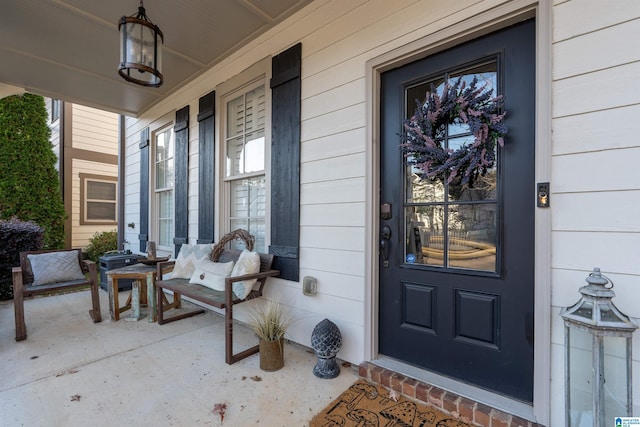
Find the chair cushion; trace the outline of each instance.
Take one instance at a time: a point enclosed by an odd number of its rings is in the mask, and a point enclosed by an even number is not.
[[[31,254],[27,255],[34,278],[32,285],[35,286],[68,281],[81,280],[85,279],[84,275],[79,264],[77,251],[62,251],[58,252],[52,252],[40,254]]]
[[[175,265],[170,277],[173,278],[179,278],[190,279],[194,272],[196,263],[204,260],[208,260],[213,248],[213,244],[183,244],[175,261]]]
[[[218,291],[225,291],[225,278],[229,276],[234,266],[234,262],[230,261],[225,263],[214,262],[207,259],[199,262],[195,266],[194,272],[191,277],[189,283],[194,284],[199,284]]]
[[[244,249],[240,255],[231,273],[231,277],[240,276],[248,274],[254,274],[260,272],[260,255],[256,252],[252,252]],[[241,299],[244,299],[248,296],[257,280],[258,279],[253,279],[249,280],[239,281],[233,283],[233,291],[235,295]]]

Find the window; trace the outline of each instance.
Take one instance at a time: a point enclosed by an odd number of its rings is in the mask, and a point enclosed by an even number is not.
[[[81,194],[81,208],[80,225],[113,224],[117,222],[117,178],[113,177],[96,175],[80,174]]]
[[[245,89],[233,93],[225,98],[225,112],[226,116],[225,137],[225,186],[229,203],[227,232],[240,228],[246,229],[256,237],[255,250],[264,252],[266,248],[265,226],[267,199],[266,195],[265,160],[265,151],[266,98],[264,81]]]
[[[51,122],[57,121],[60,115],[60,104],[61,104],[60,100],[55,99],[51,99]]]
[[[154,133],[154,184],[156,229],[155,231],[156,241],[158,249],[167,250],[172,251],[173,240],[174,236],[174,179],[175,175],[174,168],[174,157],[175,149],[173,127],[167,127]]]
[[[405,257],[411,262],[436,267],[494,272],[498,272],[499,232],[499,204],[500,182],[498,178],[498,162],[471,186],[461,183],[461,178],[445,179],[426,179],[421,177],[413,164],[405,164],[405,211],[406,239]],[[496,60],[470,68],[441,75],[407,88],[405,95],[406,117],[410,116],[416,108],[416,99],[423,99],[425,93],[434,87],[441,95],[446,78],[451,82],[461,76],[468,84],[476,77],[485,91],[491,89],[494,97],[498,89],[498,66]],[[438,129],[437,140],[446,148],[453,150],[475,142],[468,125],[451,124]]]

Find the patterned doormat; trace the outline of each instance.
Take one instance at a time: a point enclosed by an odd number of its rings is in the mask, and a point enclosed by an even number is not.
[[[364,380],[359,380],[351,386],[321,412],[312,419],[309,427],[389,427],[393,426],[412,427],[473,427],[432,407],[414,402],[401,395],[391,392],[382,386],[371,384]]]

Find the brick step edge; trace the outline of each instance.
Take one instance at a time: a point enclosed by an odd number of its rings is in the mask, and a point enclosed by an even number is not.
[[[530,421],[458,395],[435,386],[376,365],[370,362],[362,362],[357,369],[360,377],[370,382],[382,385],[388,389],[393,390],[412,400],[432,406],[464,422],[485,427],[544,427],[539,424]]]

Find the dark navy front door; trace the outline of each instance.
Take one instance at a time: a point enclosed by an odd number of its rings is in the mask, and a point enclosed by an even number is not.
[[[384,73],[381,77],[381,209],[380,232],[382,243],[379,276],[379,349],[381,354],[480,387],[527,402],[533,399],[534,258],[535,22],[526,21]],[[504,146],[498,149],[496,165],[470,187],[456,181],[421,179],[399,149],[402,121],[414,114],[417,100],[422,100],[431,86],[442,88],[445,81],[453,82],[460,77],[468,81],[474,77],[489,90],[504,96],[505,123],[509,130]],[[468,138],[468,129],[458,127],[447,132],[447,143],[453,150]]]

